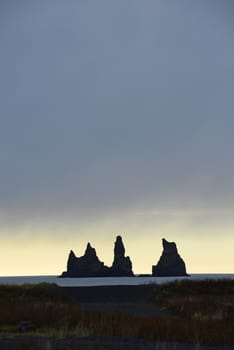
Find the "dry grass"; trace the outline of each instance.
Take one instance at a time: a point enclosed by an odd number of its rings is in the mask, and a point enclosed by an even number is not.
[[[181,280],[159,286],[158,293],[156,297],[156,302],[170,314],[174,316],[177,320],[178,324],[183,320],[186,322],[191,335],[193,334],[201,343],[225,343],[234,344],[234,280],[209,280],[201,281]],[[174,325],[175,333],[177,333],[176,324]]]
[[[95,335],[141,338],[156,341],[176,341],[185,343],[200,344],[234,344],[234,281],[203,281],[195,282],[190,280],[175,282],[159,286],[153,303],[167,311],[168,316],[164,317],[134,316],[130,314],[101,312],[89,310],[84,311],[69,300],[54,292],[58,287],[51,285],[0,286],[0,330],[17,330],[17,326],[20,320],[31,320],[37,328],[33,335],[42,335],[57,338],[68,338]]]

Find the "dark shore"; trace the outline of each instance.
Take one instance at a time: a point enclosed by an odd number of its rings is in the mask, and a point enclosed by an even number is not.
[[[81,303],[85,303],[114,302],[132,302],[139,303],[143,302],[152,301],[152,299],[155,295],[157,289],[157,285],[149,284],[151,285],[123,285],[115,286],[117,285],[105,286],[76,287],[60,287],[54,290],[53,293],[55,292],[68,297],[72,299],[73,301]]]
[[[106,286],[84,287],[61,287],[55,292],[61,295],[66,296],[74,302],[79,305],[80,308],[84,310],[90,310],[102,312],[124,313],[135,316],[158,316],[163,317],[166,313],[154,305],[152,305],[152,301],[155,295],[157,289],[157,285],[139,285],[135,286],[129,285],[124,285],[122,286]]]

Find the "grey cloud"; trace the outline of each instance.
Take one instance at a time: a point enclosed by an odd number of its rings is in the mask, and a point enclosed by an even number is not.
[[[181,206],[198,206],[202,203],[212,206],[230,207],[233,203],[233,142],[232,137],[233,123],[233,28],[228,9],[234,8],[230,1],[189,2],[185,1],[117,1],[71,1],[67,2],[59,1],[21,1],[21,6],[4,1],[0,4],[0,50],[0,92],[1,96],[0,115],[0,204],[3,211],[18,216],[29,216],[36,212],[46,215],[58,216],[62,213],[88,215],[92,212],[120,211],[138,203]]]

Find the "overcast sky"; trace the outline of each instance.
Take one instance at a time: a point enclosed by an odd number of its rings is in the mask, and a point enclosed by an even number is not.
[[[56,273],[66,266],[66,256],[70,248],[82,255],[87,240],[92,242],[104,260],[111,261],[115,234],[122,234],[137,270],[143,272],[157,262],[160,254],[162,237],[177,241],[179,249],[193,271],[233,272],[234,218],[234,97],[234,27],[233,23],[234,5],[233,0],[104,0],[21,0],[1,0],[0,11],[0,215],[1,258],[12,260],[12,267],[1,266],[0,273]],[[26,268],[30,253],[35,256],[34,271]],[[45,245],[49,253],[43,257],[47,267],[37,260],[44,255]],[[53,266],[49,259],[50,254],[54,255]],[[22,261],[16,267],[14,258]],[[150,248],[150,257],[144,258]]]

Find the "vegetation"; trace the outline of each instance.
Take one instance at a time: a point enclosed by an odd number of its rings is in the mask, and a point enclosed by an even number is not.
[[[84,328],[82,324],[82,318],[78,308],[74,308],[72,302],[66,298],[56,293],[57,285],[49,284],[44,284],[30,285],[17,286],[0,286],[0,329],[3,333],[9,329],[18,331],[20,322],[24,320],[30,321],[34,326],[37,331],[37,334],[50,335],[59,337],[74,336],[81,336],[89,334],[91,332]]]
[[[179,336],[179,329],[181,324],[187,329],[188,341],[196,340],[200,343],[223,344],[234,344],[234,280],[206,280],[202,281],[180,280],[159,286],[155,301],[159,305],[174,319],[173,331]]]
[[[234,344],[234,280],[202,281],[181,280],[157,286],[154,297],[151,303],[152,308],[160,308],[163,312],[163,316],[159,317],[144,315],[135,316],[130,312],[119,312],[84,310],[76,303],[58,293],[59,287],[49,284],[14,286],[0,286],[0,327],[1,337],[19,336],[19,322],[23,320],[32,322],[35,327],[26,336],[42,336],[49,339],[69,339],[87,336],[96,336],[127,337],[137,339],[144,339],[148,341],[174,341],[195,344]],[[33,349],[44,350],[46,346],[34,345]],[[48,350],[54,350],[51,340],[48,343]],[[63,349],[74,349],[71,345]],[[32,349],[24,344],[24,349]],[[91,345],[83,349],[92,349]],[[21,349],[20,344],[17,349]],[[99,349],[96,344],[95,349]],[[105,349],[109,349],[106,344]]]

